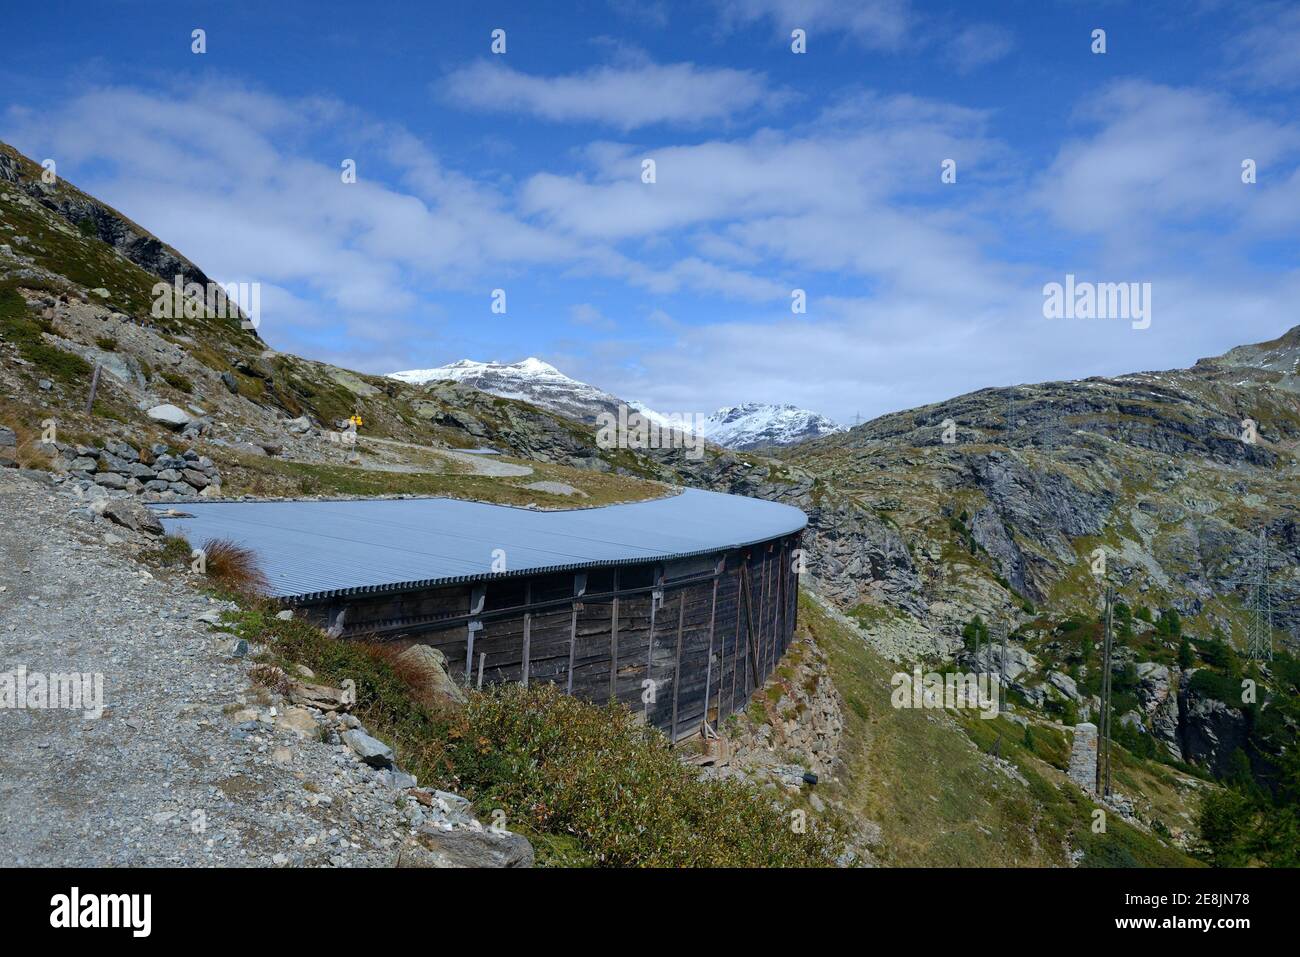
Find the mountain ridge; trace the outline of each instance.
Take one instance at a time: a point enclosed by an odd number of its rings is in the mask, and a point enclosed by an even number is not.
[[[783,445],[839,431],[843,428],[820,414],[788,404],[745,403],[735,406],[726,406],[698,419],[698,427],[692,428],[680,417],[673,419],[636,400],[622,398],[583,381],[572,378],[538,357],[530,357],[510,363],[464,359],[442,366],[389,373],[391,379],[418,385],[434,381],[459,381],[498,396],[528,401],[587,423],[595,422],[598,415],[608,413],[618,416],[620,406],[640,413],[658,424],[694,432],[717,445],[738,450],[755,450],[770,446]]]

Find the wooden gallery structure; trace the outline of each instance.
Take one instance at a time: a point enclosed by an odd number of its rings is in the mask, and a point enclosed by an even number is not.
[[[255,551],[276,597],[338,636],[420,642],[444,652],[453,677],[473,687],[505,681],[556,683],[572,694],[600,703],[616,699],[677,740],[739,711],[777,666],[795,631],[803,512],[788,505],[688,489],[668,498],[600,508],[544,511],[442,499],[187,504],[181,517],[161,516],[169,533],[186,535],[196,545],[214,537],[233,540]]]

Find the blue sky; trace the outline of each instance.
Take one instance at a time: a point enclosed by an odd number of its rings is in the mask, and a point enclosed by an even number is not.
[[[993,385],[1182,366],[1240,343],[1272,338],[1300,321],[1300,4],[1148,3],[752,0],[329,4],[277,3],[44,3],[24,9],[24,28],[0,36],[0,137],[153,230],[220,280],[263,283],[262,334],[272,346],[378,373],[470,358],[508,361],[536,354],[572,375],[667,412],[703,412],[744,401],[791,401],[847,422]],[[1151,282],[1152,322],[1044,319],[1042,287],[1069,274],[1094,282]],[[807,314],[791,314],[791,290],[806,290]],[[807,31],[807,53],[790,51],[792,29]],[[356,160],[358,182],[341,183],[342,160]],[[492,290],[506,290],[506,315],[491,312]],[[207,53],[191,53],[193,29],[206,30]],[[1256,161],[1258,182],[1241,182],[1242,160]],[[940,182],[943,160],[956,160],[957,182]],[[489,50],[495,28],[506,30],[505,55]],[[643,159],[656,161],[656,183],[641,182]],[[1095,28],[1106,30],[1106,53],[1090,51]]]

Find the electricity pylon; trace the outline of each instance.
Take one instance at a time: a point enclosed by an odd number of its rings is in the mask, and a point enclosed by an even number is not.
[[[1250,577],[1227,581],[1232,585],[1249,585],[1250,597],[1246,603],[1251,612],[1247,628],[1247,653],[1249,658],[1260,660],[1273,660],[1272,635],[1273,630],[1271,588],[1269,577],[1268,545],[1263,529],[1259,533],[1259,546],[1254,570]]]
[[[1111,739],[1111,706],[1114,590],[1107,584],[1105,592],[1104,631],[1102,654],[1102,672],[1101,701],[1098,725],[1098,756],[1096,778],[1096,790],[1099,797],[1104,799],[1110,795],[1111,761],[1110,747]]]

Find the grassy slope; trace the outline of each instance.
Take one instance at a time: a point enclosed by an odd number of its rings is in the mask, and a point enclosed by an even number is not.
[[[1083,848],[1085,865],[1192,866],[1196,862],[1162,841],[1109,815],[1106,834],[1091,834],[1093,804],[1051,763],[1063,764],[1069,746],[1064,736],[1046,727],[1036,730],[1037,743],[1032,753],[1023,746],[1024,731],[1013,722],[969,717],[954,718],[951,713],[897,709],[890,705],[890,677],[897,669],[805,594],[800,599],[800,624],[828,653],[834,684],[845,702],[844,770],[835,794],[849,809],[878,823],[883,831],[882,863],[901,866],[1068,866],[1070,849]],[[1025,785],[998,770],[987,754],[1001,735],[1000,755],[1014,764],[1030,784]]]

